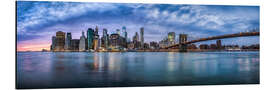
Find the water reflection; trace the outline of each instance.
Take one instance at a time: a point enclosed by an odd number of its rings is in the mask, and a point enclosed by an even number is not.
[[[86,87],[109,86],[150,85],[179,85],[202,84],[229,84],[252,83],[259,83],[259,53],[247,53],[243,52],[239,53],[221,53],[217,52],[205,53],[189,53],[167,52],[146,52],[142,53],[134,52],[127,52],[125,53],[121,52],[109,53],[105,52],[99,53],[71,52],[58,52],[54,53],[50,52],[28,52],[26,53],[18,53],[18,84],[20,88],[63,87]]]
[[[168,68],[169,73],[170,72],[173,72],[175,69],[176,71],[176,69],[178,65],[178,61],[177,63],[178,60],[174,58],[178,58],[175,52],[169,52],[168,55],[168,60],[167,58],[168,62],[168,66],[167,64]]]
[[[109,53],[109,59],[108,63],[110,63],[108,65],[109,71],[113,72],[116,71],[120,70],[120,65],[121,61],[119,61],[119,57],[120,59],[119,55],[117,58],[117,54],[120,54],[118,53]]]
[[[193,71],[194,76],[199,77],[204,77],[215,76],[217,73],[218,67],[219,69],[218,64],[216,60],[211,61],[211,62],[204,60],[200,61],[194,62],[194,66]]]
[[[31,64],[32,64],[32,62],[30,58],[29,59],[29,55],[27,56],[26,56],[25,60],[23,62],[23,70],[27,72],[28,70],[29,72],[34,70],[34,69]]]

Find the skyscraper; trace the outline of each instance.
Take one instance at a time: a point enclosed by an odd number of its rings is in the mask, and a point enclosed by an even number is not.
[[[140,29],[140,37],[141,41],[140,39],[141,44],[141,48],[145,47],[144,46],[144,28],[142,26]]]
[[[170,45],[175,44],[175,32],[169,32],[168,35],[168,44]]]
[[[108,32],[106,28],[104,28],[103,31],[103,37],[106,37],[107,36],[107,32]]]
[[[121,35],[120,29],[116,29],[116,33],[119,35]]]
[[[88,28],[87,33],[87,47],[88,49],[87,50],[93,49],[93,43],[94,37],[95,33],[94,35],[94,30],[92,28]]]
[[[139,36],[137,32],[136,32],[134,37],[133,35],[133,40],[134,48],[139,48],[140,46],[139,40]]]
[[[102,48],[107,49],[109,44],[109,35],[107,33],[107,29],[104,28],[103,31],[103,36],[101,38],[101,47],[104,47]]]
[[[134,37],[133,35],[133,42],[138,42],[139,40],[139,36],[137,32],[136,32]]]
[[[64,51],[65,39],[65,32],[59,31],[57,32],[56,33],[56,44],[55,51]]]
[[[70,50],[72,37],[71,32],[67,32],[65,40],[65,50]]]
[[[93,42],[93,49],[96,51],[98,51],[99,45],[99,38],[98,37],[100,36],[96,35],[95,36]]]
[[[127,34],[126,27],[124,25],[122,28],[124,34],[124,38],[126,39],[127,42]]]
[[[98,35],[98,26],[96,26],[95,31],[95,35]]]
[[[99,44],[100,40],[99,42],[98,28],[96,25],[94,36],[93,44],[93,48],[96,52],[97,51],[100,45]]]
[[[110,42],[109,40],[110,44],[110,48],[115,49],[123,49],[121,48],[125,47],[125,45],[123,41],[124,41],[124,38],[122,37],[118,34],[111,34],[110,37]]]
[[[85,51],[86,49],[86,38],[83,31],[82,32],[82,36],[80,37],[79,50],[80,51]]]
[[[126,28],[127,27],[123,26],[122,29],[124,36],[123,34],[124,40],[125,48],[127,48],[127,40],[128,42],[127,38],[128,40]]]
[[[158,47],[158,43],[153,41],[151,42],[150,43],[150,48],[153,49],[157,49]]]
[[[158,46],[162,48],[169,46],[168,45],[168,38],[166,36],[163,40],[159,41],[159,42]]]
[[[49,50],[54,51],[55,50],[56,44],[56,36],[53,36],[52,39],[51,49]]]
[[[80,39],[72,39],[71,42],[71,50],[74,51],[79,51],[79,49]]]

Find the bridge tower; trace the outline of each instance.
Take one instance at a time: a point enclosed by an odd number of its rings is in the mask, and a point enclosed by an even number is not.
[[[187,42],[187,34],[179,34],[179,52],[187,52],[187,44],[183,44],[186,42]]]

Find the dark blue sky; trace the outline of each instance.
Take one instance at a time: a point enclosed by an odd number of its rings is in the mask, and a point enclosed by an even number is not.
[[[212,5],[193,5],[161,4],[146,4],[108,3],[76,2],[44,2],[36,1],[32,2],[28,1],[17,1],[17,38],[19,47],[23,47],[32,48],[29,46],[36,47],[34,46],[43,44],[43,46],[36,46],[39,47],[48,46],[51,42],[51,38],[55,33],[57,31],[72,32],[73,38],[79,38],[82,31],[86,31],[89,28],[95,28],[95,25],[99,27],[100,36],[102,33],[102,29],[107,27],[109,34],[114,33],[116,29],[120,29],[124,26],[126,26],[128,33],[128,37],[131,38],[137,31],[138,33],[141,26],[145,28],[145,42],[154,41],[158,41],[166,37],[168,32],[176,32],[177,36],[181,33],[185,33],[189,35],[189,37],[196,37],[194,38],[204,37],[227,34],[241,32],[255,28],[259,28],[260,21],[259,20],[259,6],[234,6]],[[242,45],[249,44],[255,44],[259,43],[259,37],[247,37],[243,38],[236,38],[223,40],[223,44],[238,44]],[[213,40],[208,42],[214,42]]]

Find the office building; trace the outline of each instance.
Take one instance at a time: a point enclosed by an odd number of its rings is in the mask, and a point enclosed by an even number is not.
[[[209,49],[209,46],[206,44],[202,44],[198,47],[200,47],[200,49]]]
[[[140,48],[141,45],[139,41],[139,36],[137,32],[136,32],[134,37],[133,35],[133,40],[134,48]]]
[[[169,32],[168,35],[168,44],[171,45],[175,44],[175,32]]]
[[[124,40],[127,41],[127,37],[128,39],[127,34],[126,27],[124,25],[122,28],[124,35],[122,36],[126,39]]]
[[[57,32],[56,33],[56,44],[55,51],[64,51],[65,39],[65,32],[59,31]]]
[[[153,41],[151,42],[150,43],[150,48],[153,49],[157,49],[158,47],[158,43]]]
[[[80,37],[79,50],[80,51],[84,51],[88,48],[85,47],[87,46],[86,43],[86,38],[83,31],[82,32],[82,36]]]
[[[101,38],[101,47],[105,49],[107,49],[109,45],[109,35],[107,33],[107,29],[104,28],[103,31],[103,36]]]
[[[144,48],[144,28],[142,26],[140,29],[140,37],[141,41],[140,39],[141,47],[142,48]]]
[[[134,36],[133,37],[133,42],[139,42],[139,36],[137,32],[136,32]]]
[[[188,46],[187,44],[187,49],[197,49],[197,46],[194,44],[189,44]]]
[[[147,49],[151,48],[149,47],[151,46],[147,43],[144,43],[144,47],[142,48]]]
[[[79,51],[79,49],[80,39],[72,39],[71,42],[71,51]]]
[[[127,44],[128,40],[128,35],[127,37],[128,34],[126,30],[126,27],[124,25],[122,28],[123,32],[124,36],[123,34],[125,44],[125,48],[129,47],[128,46],[128,42]]]
[[[94,36],[95,34],[93,29],[92,28],[88,28],[87,33],[87,50],[93,49],[93,44]]]
[[[66,34],[65,43],[65,50],[70,50],[71,45],[71,41],[72,37],[71,32],[67,32]]]
[[[110,39],[110,48],[113,49],[119,49],[124,48],[124,44],[125,46],[124,42],[124,38],[122,37],[118,34],[111,34]]]
[[[99,38],[98,37],[100,36],[96,35],[95,36],[95,37],[93,41],[93,49],[96,51],[98,51],[99,47]]]
[[[134,43],[130,42],[128,43],[127,44],[127,48],[131,50],[135,49],[135,47]]]
[[[56,36],[52,36],[52,42],[50,50],[53,51],[55,50],[56,44]]]
[[[98,35],[98,26],[96,26],[95,31],[95,35]]]
[[[209,50],[210,49],[217,49],[217,45],[215,44],[210,44]]]
[[[93,44],[93,48],[95,51],[99,51],[98,50],[100,46],[99,36],[98,31],[98,27],[96,26],[94,35]]]
[[[168,38],[167,37],[162,40],[160,41],[159,42],[158,46],[162,48],[169,46],[168,45]]]

